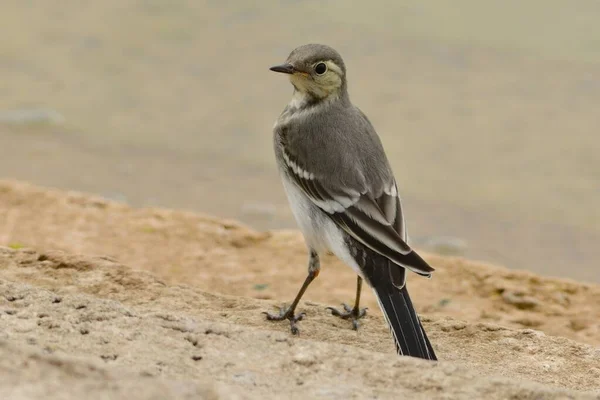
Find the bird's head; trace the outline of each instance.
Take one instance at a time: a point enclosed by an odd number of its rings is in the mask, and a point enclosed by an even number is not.
[[[295,89],[303,95],[307,95],[317,100],[321,100],[334,97],[338,97],[346,91],[346,69],[343,61],[338,52],[329,46],[318,44],[307,44],[294,49],[283,64],[271,67],[271,71],[289,74],[291,82]]]

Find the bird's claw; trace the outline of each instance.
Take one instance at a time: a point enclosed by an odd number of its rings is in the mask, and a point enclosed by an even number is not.
[[[360,309],[356,307],[352,308],[348,305],[342,302],[342,306],[345,311],[341,311],[333,307],[327,307],[327,310],[330,310],[333,315],[343,319],[351,319],[353,327],[353,330],[358,330],[359,326],[359,319],[363,318],[366,314],[367,308]]]
[[[301,321],[305,315],[305,313],[294,314],[293,310],[289,308],[284,307],[280,307],[280,310],[278,314],[274,314],[267,312],[262,313],[266,315],[266,319],[270,321],[281,321],[286,319],[290,321],[290,330],[293,335],[299,335],[299,330],[297,326],[296,327],[297,322]]]

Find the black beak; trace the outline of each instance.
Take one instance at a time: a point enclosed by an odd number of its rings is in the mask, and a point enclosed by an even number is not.
[[[293,74],[296,70],[295,69],[291,64],[287,63],[286,63],[284,64],[283,64],[271,67],[270,68],[271,71],[289,74]]]

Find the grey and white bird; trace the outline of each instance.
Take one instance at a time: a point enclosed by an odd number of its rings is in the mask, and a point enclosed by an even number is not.
[[[355,330],[365,311],[360,309],[360,294],[363,279],[372,287],[392,333],[399,354],[433,360],[437,360],[434,351],[411,301],[406,285],[406,269],[429,278],[434,270],[407,243],[406,225],[395,179],[379,137],[367,117],[351,103],[347,90],[346,67],[339,53],[327,45],[309,44],[294,49],[283,64],[271,67],[272,71],[288,74],[294,89],[292,99],[274,125],[274,148],[278,167],[291,208],[309,249],[308,276],[290,307],[281,309],[279,314],[266,313],[269,320],[289,320],[293,335],[298,333],[297,323],[305,314],[296,314],[296,307],[307,288],[320,272],[319,254],[327,252],[334,254],[357,273],[357,292],[353,309],[344,304],[345,312],[331,308],[333,315],[352,320]]]

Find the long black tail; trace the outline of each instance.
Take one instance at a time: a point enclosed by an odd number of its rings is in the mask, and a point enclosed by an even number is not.
[[[432,360],[437,360],[435,353],[412,304],[406,285],[406,269],[394,263],[380,254],[355,241],[348,238],[348,245],[356,262],[362,271],[363,276],[373,289],[377,297],[380,306],[393,335],[398,353],[402,355]],[[420,257],[421,262],[425,263]]]
[[[398,354],[431,360],[437,360],[435,353],[412,304],[406,285],[399,289],[389,282],[377,282],[373,286],[383,313],[389,325],[394,338]]]

